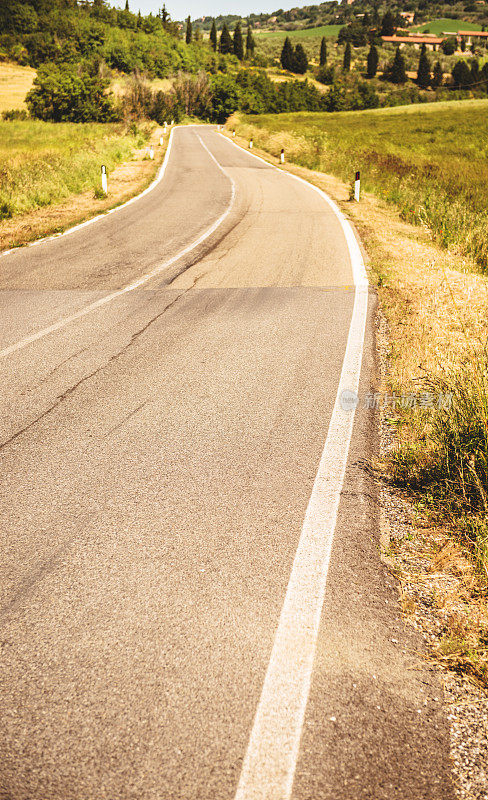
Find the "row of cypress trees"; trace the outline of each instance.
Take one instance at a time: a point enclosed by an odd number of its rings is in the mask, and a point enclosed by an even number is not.
[[[306,73],[308,66],[308,60],[303,47],[299,42],[294,49],[289,37],[286,37],[282,50],[280,59],[283,69],[300,74]]]
[[[248,26],[244,50],[244,41],[240,22],[236,23],[233,38],[225,22],[223,26],[220,37],[220,41],[218,40],[217,31],[215,20],[213,20],[210,35],[210,44],[215,53],[217,50],[222,54],[234,54],[241,62],[244,58],[244,54],[248,58],[253,58],[255,47],[255,43],[250,26]],[[188,45],[193,41],[193,33],[191,19],[189,16],[186,21],[186,27],[185,40]]]

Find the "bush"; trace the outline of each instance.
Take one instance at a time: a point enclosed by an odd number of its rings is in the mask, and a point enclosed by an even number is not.
[[[334,66],[321,66],[317,73],[317,80],[321,83],[325,85],[331,85],[334,81]]]
[[[7,110],[2,113],[2,119],[5,121],[24,120],[28,120],[28,112],[24,109],[10,109],[12,110]]]
[[[26,100],[31,116],[44,121],[61,122],[105,122],[114,121],[117,116],[111,99],[107,94],[109,80],[101,76],[98,64],[82,64],[78,67],[71,64],[47,64],[40,66],[33,87],[27,95]]]
[[[457,41],[455,37],[449,37],[442,42],[441,49],[445,55],[452,55],[456,52],[457,46]]]

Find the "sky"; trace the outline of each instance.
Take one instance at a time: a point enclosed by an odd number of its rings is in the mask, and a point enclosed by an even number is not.
[[[166,0],[166,6],[174,20],[182,20],[190,14],[193,19],[205,15],[215,16],[219,14],[240,14],[244,16],[250,13],[269,13],[281,7],[279,0],[224,0]],[[130,10],[136,13],[140,9],[142,14],[156,13],[163,4],[163,0],[129,0]],[[115,1],[114,5],[123,5],[123,3]]]

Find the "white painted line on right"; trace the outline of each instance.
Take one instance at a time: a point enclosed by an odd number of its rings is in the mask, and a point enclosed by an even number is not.
[[[337,215],[343,229],[351,261],[355,287],[355,299],[337,395],[326,439],[305,517],[275,637],[270,660],[244,760],[235,800],[290,800],[311,682],[317,640],[325,594],[330,557],[354,424],[354,408],[349,411],[342,410],[339,399],[344,390],[358,393],[368,305],[368,283],[361,251],[351,226],[334,202],[322,191],[297,176],[290,175],[319,193]]]

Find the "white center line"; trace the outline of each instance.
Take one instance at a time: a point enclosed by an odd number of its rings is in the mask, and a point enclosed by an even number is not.
[[[355,285],[355,299],[338,390],[325,444],[312,490],[282,609],[267,671],[234,800],[289,800],[291,796],[303,725],[309,694],[321,615],[324,601],[329,563],[354,422],[354,410],[344,412],[338,399],[344,390],[358,392],[368,304],[368,283],[360,249],[351,227],[336,205],[319,189],[298,178],[311,189],[319,192],[337,216],[343,229],[351,260]]]
[[[234,181],[223,169],[210,152],[199,135],[196,136],[222,172],[226,175],[231,184],[231,196],[228,206],[222,214],[209,228],[190,244],[170,259],[164,262],[132,283],[103,297],[74,313],[60,319],[51,325],[36,332],[5,348],[0,351],[0,360],[57,331],[77,320],[91,313],[115,299],[139,288],[158,275],[196,248],[213,234],[225,220],[231,211],[235,200],[236,189]],[[174,128],[171,133],[162,169],[163,173],[169,158],[173,139]]]

